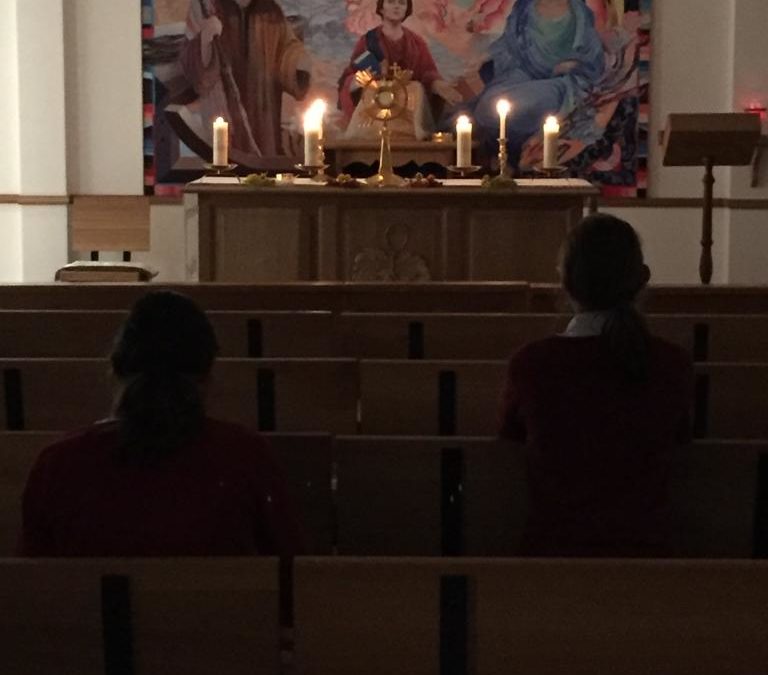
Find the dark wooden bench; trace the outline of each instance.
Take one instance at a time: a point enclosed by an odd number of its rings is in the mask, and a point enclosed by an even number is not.
[[[297,310],[360,311],[409,311],[414,312],[447,311],[522,312],[528,309],[528,284],[524,282],[455,282],[397,283],[307,282],[264,284],[190,283],[169,284],[115,283],[0,284],[0,309],[54,309],[127,310],[140,297],[151,289],[166,288],[187,294],[206,310],[270,310],[293,311]]]
[[[768,563],[747,561],[528,560],[495,559],[309,558],[295,561],[296,659],[300,671],[306,675],[388,675],[393,672],[406,672],[410,675],[435,675],[441,672],[505,675],[514,672],[546,675],[612,673],[627,675],[739,675],[762,673],[768,660],[768,643],[763,639],[768,629]]]
[[[661,285],[651,284],[641,298],[641,306],[645,312],[653,314],[674,314],[678,313],[701,314],[768,314],[768,286],[710,285]],[[554,313],[570,311],[566,298],[559,285],[533,283],[530,288],[530,298],[529,311],[536,313]]]
[[[119,310],[0,310],[0,358],[102,357],[108,355],[118,329],[127,316],[127,312]],[[208,315],[217,336],[221,357],[253,357],[328,357],[334,354],[333,315],[329,312],[300,312],[210,311]]]
[[[338,355],[369,359],[457,359],[506,359],[527,343],[563,332],[571,318],[571,314],[449,313],[344,313],[337,317],[336,345]],[[697,361],[734,362],[768,362],[768,315],[668,314],[651,314],[646,317],[652,333],[681,346]]]
[[[205,675],[216,672],[236,674],[280,672],[279,573],[276,558],[216,558],[144,560],[0,560],[0,635],[2,672],[15,675],[58,673],[65,675],[103,675],[113,673],[148,675],[166,672]]]
[[[527,488],[522,448],[490,438],[351,436],[331,437],[313,434],[266,434],[285,471],[304,526],[309,552],[323,555],[335,550],[346,555],[462,555],[493,556],[517,554],[526,516]],[[764,441],[700,441],[675,453],[672,459],[670,490],[675,555],[687,557],[768,557],[768,443]],[[21,522],[21,494],[30,469],[41,448],[59,438],[58,433],[0,432],[0,557],[13,554]]]
[[[355,433],[357,428],[358,368],[356,361],[340,359],[220,359],[215,367],[209,397],[209,411],[213,415],[264,431],[324,431],[334,433]],[[0,359],[0,429],[37,431],[69,429],[88,424],[109,415],[113,395],[107,359]]]

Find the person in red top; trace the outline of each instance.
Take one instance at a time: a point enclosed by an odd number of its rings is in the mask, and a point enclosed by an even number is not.
[[[600,556],[663,557],[673,552],[669,529],[667,483],[669,462],[677,444],[689,441],[689,412],[693,380],[691,359],[682,349],[649,334],[634,302],[651,277],[636,233],[628,223],[609,215],[600,214],[588,217],[570,232],[563,249],[560,271],[564,287],[577,313],[564,333],[526,345],[511,359],[502,401],[500,436],[525,443],[529,493],[529,512],[522,553],[532,556]]]
[[[377,74],[397,64],[401,68],[412,71],[412,80],[421,83],[427,92],[434,94],[452,104],[458,103],[461,98],[459,92],[445,81],[440,74],[425,40],[401,24],[413,13],[412,0],[377,0],[376,12],[382,19],[382,24],[359,38],[353,50],[349,64],[339,79],[339,107],[342,111],[346,122],[350,120],[362,94],[355,80],[356,71],[370,69]]]
[[[76,432],[43,450],[31,472],[22,499],[23,524],[19,552],[22,556],[201,556],[258,554],[289,556],[302,551],[302,537],[283,476],[264,439],[240,427],[205,417],[204,393],[218,348],[214,332],[204,313],[189,298],[167,291],[152,292],[138,301],[119,332],[111,357],[112,368],[119,385],[113,418]]]

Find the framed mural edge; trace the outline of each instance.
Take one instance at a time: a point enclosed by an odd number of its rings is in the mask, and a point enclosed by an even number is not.
[[[339,140],[376,144],[378,129],[364,115],[354,73],[361,68],[380,73],[395,63],[411,71],[407,114],[393,126],[393,140],[430,140],[435,132],[452,132],[457,116],[468,113],[475,125],[475,163],[494,171],[499,129],[496,102],[503,97],[513,104],[506,123],[508,155],[521,174],[530,173],[542,157],[541,123],[549,113],[560,118],[559,159],[569,172],[598,184],[606,197],[647,197],[649,140],[652,0],[141,0],[143,61],[143,143],[145,195],[179,196],[184,184],[201,176],[211,156],[212,119],[221,115],[230,121],[232,160],[249,170],[288,171],[299,161],[303,145],[300,117],[310,101],[321,96],[328,104],[325,131],[328,146]]]

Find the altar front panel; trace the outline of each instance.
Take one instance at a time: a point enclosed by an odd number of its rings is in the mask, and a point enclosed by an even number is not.
[[[557,281],[556,265],[558,252],[568,228],[582,216],[582,209],[577,209],[573,212],[551,209],[543,205],[539,210],[522,208],[501,212],[494,210],[482,210],[469,213],[467,218],[468,248],[467,260],[469,265],[466,276],[469,281],[504,281],[522,278],[513,276],[520,270],[525,270],[524,280],[531,282],[544,282]]]
[[[187,261],[191,279],[248,283],[292,281],[490,281],[523,280],[535,282],[556,281],[557,253],[567,230],[583,215],[585,198],[597,193],[584,181],[570,181],[567,190],[532,188],[502,193],[476,189],[336,189],[317,186],[248,189],[242,186],[189,185],[187,191],[198,198],[197,255]]]

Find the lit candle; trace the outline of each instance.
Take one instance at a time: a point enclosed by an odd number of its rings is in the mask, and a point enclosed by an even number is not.
[[[456,125],[457,149],[457,167],[469,167],[472,163],[472,124],[467,115],[461,115],[458,119]]]
[[[544,137],[543,138],[543,168],[548,169],[556,168],[558,165],[558,139],[560,126],[556,117],[551,116],[547,118],[543,128]]]
[[[505,99],[500,99],[497,104],[497,111],[499,115],[500,123],[499,140],[506,140],[506,118],[511,109],[511,105],[509,101]]]
[[[310,109],[313,110],[320,120],[320,140],[322,141],[324,137],[324,116],[326,112],[327,108],[326,102],[322,99],[317,99],[311,104]]]
[[[303,125],[304,133],[304,162],[306,166],[321,166],[322,160],[323,116],[325,109],[325,103],[318,99],[312,103],[305,113]]]
[[[228,165],[228,123],[222,117],[218,117],[214,122],[213,127],[213,164],[217,166],[224,166]]]

